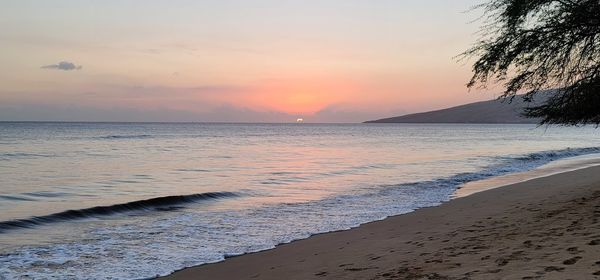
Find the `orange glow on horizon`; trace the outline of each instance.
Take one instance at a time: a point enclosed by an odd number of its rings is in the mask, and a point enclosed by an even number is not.
[[[255,106],[277,111],[293,114],[309,115],[317,112],[333,104],[342,102],[355,95],[359,92],[360,87],[357,83],[345,80],[321,79],[284,79],[265,83],[263,86],[259,86],[256,92],[248,98],[248,102]]]

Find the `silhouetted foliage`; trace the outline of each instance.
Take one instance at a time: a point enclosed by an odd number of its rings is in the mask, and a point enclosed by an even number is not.
[[[545,89],[555,89],[547,99],[526,109],[525,116],[541,118],[542,124],[560,124],[573,125],[594,123],[600,125],[600,0],[492,0],[475,8],[483,9],[485,22],[481,29],[481,39],[462,55],[478,59],[472,64],[473,76],[468,84],[469,88],[479,85],[484,87],[490,82],[503,84],[504,90],[502,97],[512,98],[518,93],[525,93],[525,101],[532,101],[536,94]]]

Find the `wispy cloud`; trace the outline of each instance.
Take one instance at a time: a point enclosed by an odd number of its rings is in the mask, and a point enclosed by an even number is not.
[[[43,66],[41,66],[42,69],[61,70],[65,71],[78,70],[82,69],[82,66],[80,65],[75,65],[74,63],[66,61],[62,61],[56,64],[52,64]]]

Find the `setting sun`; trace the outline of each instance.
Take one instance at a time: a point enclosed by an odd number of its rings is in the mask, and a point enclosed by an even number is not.
[[[451,59],[470,43],[475,26],[470,26],[463,12],[473,1],[468,0],[440,2],[435,8],[426,2],[384,1],[332,1],[327,3],[265,0],[261,6],[245,1],[201,1],[190,3],[184,8],[166,1],[136,7],[109,1],[86,5],[77,2],[69,4],[70,10],[62,10],[48,3],[38,3],[35,7],[15,2],[0,10],[2,43],[0,57],[7,70],[0,75],[0,117],[6,120],[43,119],[47,120],[186,121],[254,121],[285,122],[300,114],[320,122],[358,122],[385,116],[440,108],[490,98],[482,94],[468,94],[464,85],[469,76],[469,69]],[[78,23],[64,28],[66,22]]]
[[[600,6],[597,0],[439,0],[417,1],[385,0],[163,0],[141,1],[97,0],[3,0],[0,22],[0,280],[17,279],[291,280],[386,279],[591,279],[600,275],[600,216],[597,209],[600,204],[600,62]]]

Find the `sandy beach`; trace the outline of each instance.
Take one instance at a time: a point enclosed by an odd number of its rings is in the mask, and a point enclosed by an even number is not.
[[[271,250],[234,257],[218,263],[203,265],[182,270],[161,279],[596,279],[600,279],[600,167],[590,167],[584,169],[572,171],[489,190],[453,200],[440,206],[422,209],[409,213],[366,224],[350,230],[316,235],[307,239],[281,245]]]

